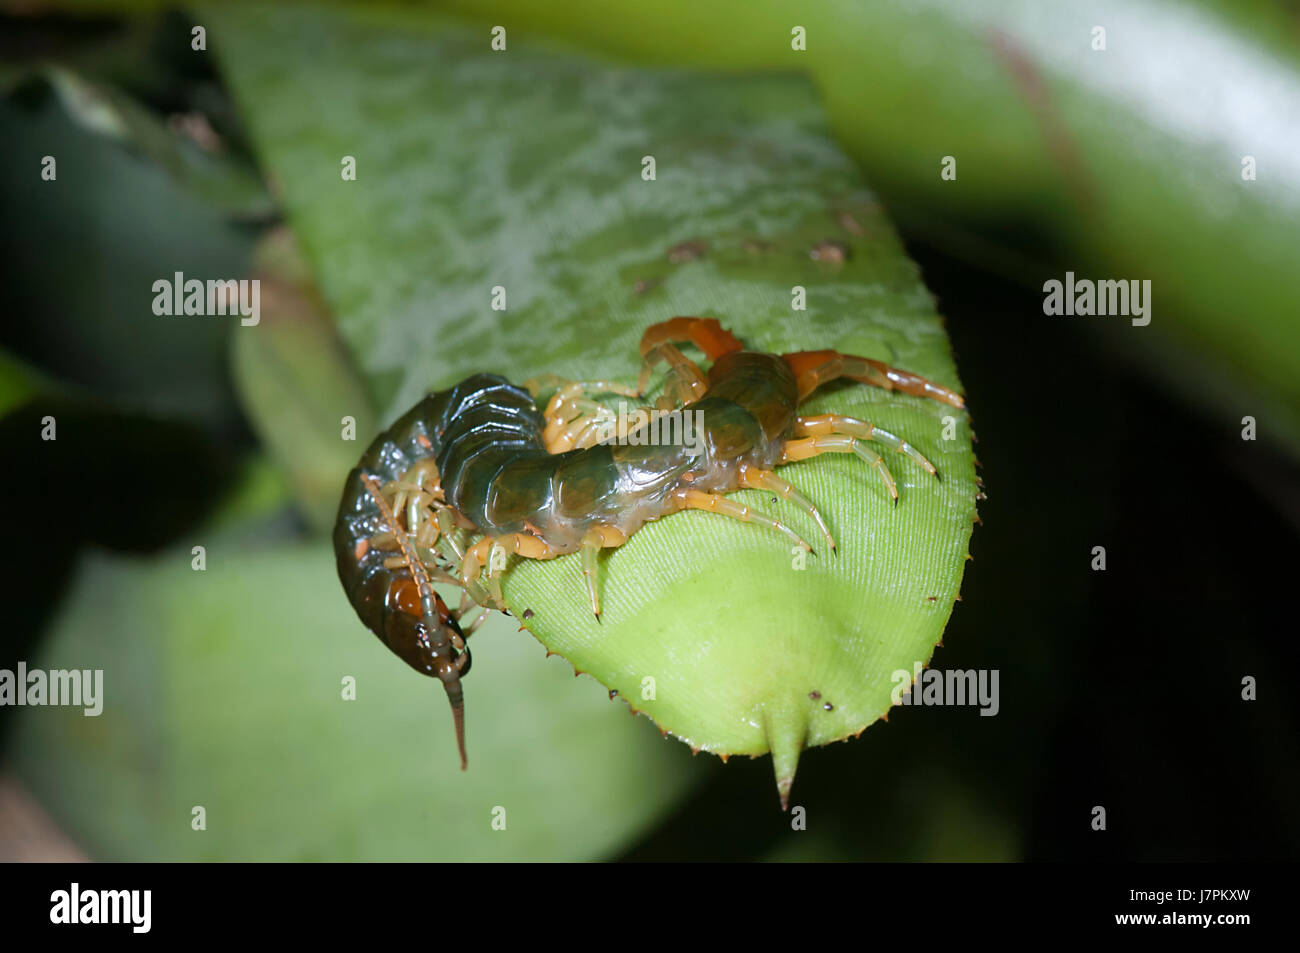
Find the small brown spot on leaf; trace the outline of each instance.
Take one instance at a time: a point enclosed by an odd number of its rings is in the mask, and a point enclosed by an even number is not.
[[[834,707],[832,703],[826,702],[823,706],[824,710],[830,712],[828,711],[833,711]]]
[[[670,263],[678,264],[701,258],[708,249],[707,243],[701,240],[692,240],[674,246],[668,250],[667,256]]]
[[[810,250],[810,256],[813,260],[838,264],[842,264],[850,258],[849,246],[841,242],[828,239],[815,244]]]
[[[819,691],[814,690],[809,693],[808,697],[812,700],[817,700],[821,698],[821,695]]]
[[[526,620],[532,618],[535,613],[530,609],[525,609],[522,614],[522,618]]]

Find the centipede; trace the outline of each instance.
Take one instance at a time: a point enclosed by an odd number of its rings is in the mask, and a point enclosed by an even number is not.
[[[481,373],[425,397],[373,440],[346,479],[333,538],[340,581],[360,620],[410,667],[441,682],[450,703],[462,771],[467,767],[463,685],[472,661],[468,639],[492,610],[507,611],[500,584],[512,556],[543,561],[577,553],[590,610],[600,620],[599,552],[622,545],[646,524],[685,510],[700,510],[764,527],[813,554],[817,552],[792,526],[758,509],[726,497],[739,489],[759,489],[789,501],[810,519],[827,550],[835,552],[836,542],[818,506],[774,470],[783,465],[830,453],[852,454],[874,470],[895,505],[900,495],[886,459],[869,444],[902,456],[939,479],[935,466],[904,439],[865,420],[839,414],[800,415],[799,408],[819,387],[843,379],[965,408],[962,395],[913,373],[867,358],[825,349],[778,354],[748,350],[716,318],[678,317],[649,326],[640,340],[641,366],[635,388],[606,380],[574,381],[547,374],[516,385],[497,375]],[[625,424],[615,424],[597,394],[643,399],[659,365],[667,365],[659,396],[635,426],[647,426],[655,413],[688,412],[702,423],[700,438],[689,442],[637,441]],[[461,597],[454,613],[433,586],[455,586]],[[690,343],[711,362],[706,373],[678,347]]]

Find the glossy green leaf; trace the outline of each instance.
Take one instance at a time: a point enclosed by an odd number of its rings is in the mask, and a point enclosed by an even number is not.
[[[346,353],[290,231],[281,228],[272,230],[258,247],[254,263],[254,279],[260,281],[260,319],[258,325],[238,328],[231,337],[234,381],[247,414],[292,487],[293,501],[315,530],[326,534],[332,527],[339,503],[338,472],[355,464],[355,444],[342,438],[347,429],[365,436],[377,428],[368,393]]]
[[[849,4],[817,0],[793,6],[784,0],[664,0],[655,4],[513,0],[446,0],[430,5],[464,11],[488,24],[505,24],[520,42],[544,32],[582,42],[606,54],[710,69],[799,71],[815,80],[840,143],[859,161],[913,234],[1038,287],[1068,270],[1093,279],[1146,279],[1152,282],[1152,323],[1137,329],[1121,318],[1054,318],[1096,331],[1113,349],[1208,410],[1225,432],[1235,432],[1245,412],[1258,417],[1262,432],[1300,455],[1300,349],[1293,345],[1300,277],[1295,261],[1300,241],[1300,125],[1300,53],[1291,6],[1279,2],[1126,0],[883,0]],[[955,181],[938,175],[945,155],[958,161]],[[792,50],[792,28],[805,30],[805,50]],[[1094,49],[1096,27],[1105,28],[1105,49]],[[1255,178],[1243,178],[1244,158],[1254,159]]]
[[[319,547],[248,548],[222,536],[208,536],[205,571],[194,571],[187,548],[137,563],[100,556],[85,560],[43,650],[28,668],[102,670],[102,714],[88,717],[75,707],[22,709],[11,749],[17,771],[61,824],[96,860],[592,860],[610,854],[654,820],[692,779],[675,752],[646,724],[619,716],[602,693],[575,690],[570,668],[515,632],[509,620],[499,617],[475,635],[475,676],[467,687],[471,769],[460,773],[440,688],[396,662],[378,641],[360,628],[336,580],[332,556]],[[194,829],[194,807],[203,807],[206,830]],[[355,679],[355,700],[345,700],[345,678]]]
[[[575,378],[636,378],[638,337],[648,324],[679,314],[714,315],[757,350],[831,349],[878,358],[959,389],[940,317],[877,204],[829,136],[816,97],[803,80],[767,76],[720,78],[688,73],[610,68],[574,54],[511,41],[506,52],[491,52],[488,32],[399,14],[258,6],[210,10],[221,61],[341,330],[380,396],[381,420],[391,420],[427,391],[477,371],[502,372],[516,380],[548,372]],[[644,528],[624,547],[603,557],[603,625],[586,610],[577,557],[518,565],[507,575],[506,599],[538,638],[689,744],[721,754],[774,752],[779,787],[788,792],[800,750],[856,734],[889,710],[897,673],[929,660],[958,595],[977,493],[966,415],[939,404],[855,385],[825,389],[807,407],[862,416],[906,438],[939,466],[941,483],[899,456],[890,458],[902,498],[895,508],[872,470],[854,459],[818,459],[782,471],[820,504],[840,542],[840,551],[799,563],[780,536],[710,514],[684,513]],[[739,494],[811,534],[807,519],[786,504]],[[506,288],[507,310],[491,309],[493,287]],[[807,289],[807,310],[792,309],[794,287]],[[346,156],[356,158],[356,181],[340,175]],[[646,155],[657,161],[654,181],[642,177]],[[489,664],[479,663],[473,681],[495,678]]]

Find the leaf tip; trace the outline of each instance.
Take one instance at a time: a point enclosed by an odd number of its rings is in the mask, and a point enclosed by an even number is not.
[[[777,789],[780,797],[783,811],[788,810],[789,797],[807,732],[807,715],[802,705],[793,704],[778,707],[775,711],[764,710],[764,728],[768,747],[772,757]]]

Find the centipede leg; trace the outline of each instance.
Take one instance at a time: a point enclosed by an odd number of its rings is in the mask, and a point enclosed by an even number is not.
[[[669,368],[662,395],[655,405],[660,409],[670,409],[701,398],[707,391],[707,378],[696,364],[688,358],[669,340],[655,345],[644,354],[642,366],[638,379],[638,391],[645,393],[654,366],[661,360],[667,361]]]
[[[853,453],[877,469],[896,506],[898,499],[898,493],[894,478],[880,455],[862,445],[861,441],[849,435],[825,435],[789,440],[783,443],[781,463],[792,462],[811,458],[827,452]]]
[[[461,546],[456,539],[454,518],[448,509],[442,508],[437,515],[441,531],[440,542],[446,545],[446,550],[439,550],[450,564],[461,568],[463,574],[454,580],[474,602],[481,606],[486,606],[489,601],[489,594],[479,581],[477,569],[469,580],[464,577],[463,572],[469,551]]]
[[[499,541],[493,540],[489,549],[487,565],[488,591],[498,607],[504,611],[505,605],[501,587],[501,576],[505,570],[506,560],[506,551]]]
[[[938,473],[934,465],[912,446],[897,436],[876,426],[870,422],[838,414],[826,414],[814,416],[799,416],[795,418],[793,432],[796,437],[819,436],[833,434],[844,434],[860,439],[876,441],[901,454],[908,456],[938,478]]]
[[[553,439],[546,439],[547,452],[562,453],[572,449],[586,449],[614,435],[617,431],[617,417],[613,412],[601,405],[595,405],[598,409],[590,414],[577,417],[567,425],[559,429]]]
[[[490,613],[490,609],[485,606],[478,606],[479,613],[472,623],[466,625],[462,624],[461,627],[465,637],[467,638],[475,632],[483,623],[488,617]]]
[[[438,511],[436,518],[440,531],[440,537],[454,553],[457,563],[463,560],[465,552],[458,544],[455,537],[455,522],[450,510],[443,508]]]
[[[640,353],[644,357],[655,347],[665,342],[690,342],[700,349],[709,360],[717,360],[722,355],[743,349],[741,342],[721,326],[716,318],[688,317],[674,318],[652,325],[644,332],[640,344]]]
[[[462,590],[461,597],[456,614],[456,620],[466,640],[477,630],[488,616],[490,611],[486,606],[482,606],[476,603],[467,592]],[[466,625],[463,621],[468,615],[470,610],[478,609],[478,614],[472,623]],[[460,580],[455,580],[458,586]]]
[[[636,397],[640,395],[631,388],[613,381],[603,380],[575,381],[552,374],[548,374],[525,381],[523,385],[535,399],[548,390],[553,391],[552,403],[563,394],[566,398],[578,396],[589,393],[614,393],[629,397]]]
[[[495,538],[486,537],[466,550],[461,566],[460,575],[461,584],[470,592],[472,587],[482,590],[478,578],[484,566],[488,567],[489,584],[492,596],[500,608],[504,609],[504,602],[501,597],[499,576],[504,570],[504,560],[492,560],[494,549],[503,554],[514,554],[533,559],[551,559],[561,554],[543,539],[527,533],[514,533]]]
[[[598,554],[600,549],[621,546],[627,541],[627,536],[616,527],[607,524],[596,526],[586,532],[581,541],[581,555],[583,571],[592,611],[599,621],[601,611],[599,596],[598,563]]]
[[[672,491],[670,497],[677,509],[696,509],[705,510],[747,522],[752,522],[780,532],[797,545],[815,554],[815,550],[793,530],[780,521],[763,512],[720,495],[686,488]]]
[[[957,393],[911,372],[889,366],[881,362],[852,355],[845,355],[832,350],[787,353],[782,356],[796,377],[800,403],[821,385],[843,377],[888,390],[897,390],[907,394],[930,398],[958,408],[965,408],[964,398]]]
[[[572,449],[581,449],[596,442],[602,431],[611,429],[615,418],[614,412],[596,402],[583,399],[568,403],[560,413],[549,418],[550,422],[543,433],[543,442],[548,452],[554,454],[562,453]],[[583,444],[594,433],[598,438]],[[567,415],[572,410],[572,416]]]
[[[742,464],[739,473],[740,487],[758,489],[774,492],[804,509],[817,524],[832,551],[836,551],[836,543],[828,527],[816,506],[791,484],[773,472]]]
[[[548,375],[544,380],[556,383],[558,388],[549,400],[544,414],[547,424],[543,434],[543,440],[549,453],[561,453],[574,448],[582,448],[595,444],[615,418],[613,411],[585,395],[589,393],[613,393],[628,397],[636,397],[640,395],[636,389],[610,381],[602,380],[579,382],[568,381]],[[535,379],[529,389],[535,396],[546,388]]]

